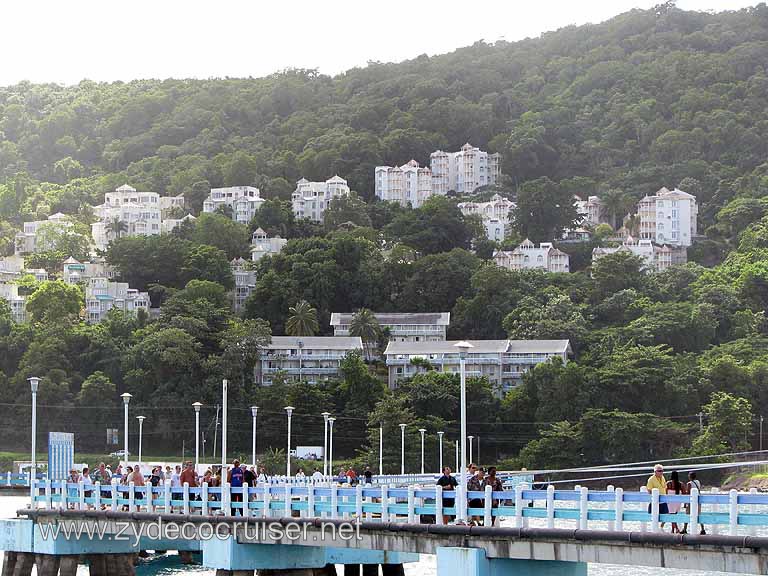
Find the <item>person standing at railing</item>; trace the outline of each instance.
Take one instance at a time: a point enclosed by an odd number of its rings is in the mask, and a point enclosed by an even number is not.
[[[311,478],[313,482],[319,482],[324,480],[323,474],[319,470],[315,470],[312,475]]]
[[[660,496],[667,494],[667,482],[663,473],[663,466],[657,463],[654,467],[654,472],[652,476],[650,476],[645,486],[650,494],[653,489],[658,489]],[[666,502],[659,502],[659,514],[668,514],[669,512],[668,506]],[[648,508],[648,512],[651,513],[652,504],[649,504]],[[662,530],[665,524],[663,521],[661,525]]]
[[[295,478],[301,482],[305,481],[306,476],[302,468],[299,468],[295,475]]]
[[[79,472],[75,469],[71,469],[69,475],[66,482],[68,486],[66,488],[68,497],[73,499],[77,497],[78,490],[77,487],[73,488],[69,487],[69,485],[75,485],[79,484],[80,478]],[[68,509],[74,509],[75,507],[74,502],[68,504]]]
[[[132,482],[135,488],[139,488],[136,491],[136,499],[142,499],[146,493],[145,482],[140,466],[138,464],[133,467],[132,473],[128,476],[128,480],[129,484]]]
[[[173,472],[170,476],[171,493],[171,500],[180,500],[183,498],[183,494],[181,490],[182,486],[181,479],[181,466],[176,465]],[[173,506],[171,506],[171,512],[173,512]]]
[[[89,473],[89,467],[83,468],[81,480],[83,484],[86,488],[84,491],[84,495],[86,498],[90,498],[92,494],[92,490],[89,489],[93,486],[93,482]],[[90,505],[86,507],[90,509]]]
[[[670,479],[667,483],[667,493],[673,495],[683,495],[687,494],[686,486],[679,481],[679,475],[676,469],[671,474]],[[681,506],[681,502],[670,502],[668,505],[669,514],[675,514],[679,513]],[[677,522],[672,522],[672,533],[680,533],[680,532]]]
[[[350,486],[356,486],[358,483],[358,479],[357,474],[354,469],[351,467],[347,470],[346,475],[346,477],[348,482]]]
[[[453,508],[455,505],[455,498],[447,497],[447,493],[453,493],[458,485],[458,481],[451,474],[451,468],[446,465],[443,469],[443,474],[437,481],[437,485],[442,486],[443,496],[443,508]],[[451,515],[443,515],[443,524],[447,524],[455,517]]]
[[[99,482],[103,485],[107,485],[111,482],[111,477],[110,473],[107,469],[104,462],[100,462],[97,470],[94,471],[91,479],[95,482]]]
[[[236,459],[232,461],[233,467],[227,474],[227,480],[231,487],[232,488],[242,488],[244,480],[244,471],[240,464],[239,460]],[[231,493],[231,502],[243,502],[243,496],[241,492],[235,493]],[[239,508],[233,508],[233,515],[241,515],[243,511]]]
[[[371,471],[369,466],[366,466],[363,476],[364,476],[366,485],[371,485],[372,483],[372,471]]]
[[[267,483],[268,481],[268,477],[266,469],[264,466],[262,466],[257,477],[257,482],[260,483]]]
[[[498,492],[503,491],[503,485],[501,481],[497,476],[497,468],[493,466],[488,468],[488,473],[484,481],[484,486],[491,486],[491,490],[494,492]],[[492,508],[498,508],[500,501],[499,499],[492,499]],[[492,515],[491,520],[492,525],[494,525],[496,517]]]
[[[696,472],[689,472],[688,477],[688,481],[686,486],[688,494],[691,494],[694,487],[700,494],[701,490],[701,482],[697,478]],[[700,524],[700,535],[706,535],[706,531],[703,524]],[[687,534],[688,523],[685,523],[681,534]],[[685,507],[686,513],[690,515],[690,504],[686,504]]]
[[[482,468],[476,468],[475,473],[467,482],[467,492],[482,492],[484,489],[484,482],[485,474]],[[481,498],[468,496],[469,500],[469,508],[474,509],[483,508],[483,501]],[[481,517],[478,515],[472,515],[470,524],[476,526],[481,524]]]

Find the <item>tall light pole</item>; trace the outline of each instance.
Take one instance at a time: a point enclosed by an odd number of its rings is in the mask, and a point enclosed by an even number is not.
[[[286,455],[287,457],[286,474],[287,478],[291,476],[290,460],[291,456],[290,452],[291,450],[291,427],[292,413],[295,408],[291,406],[287,406],[283,409],[285,409],[287,416],[287,451]]]
[[[195,402],[193,405],[195,412],[195,470],[197,470],[199,463],[199,451],[200,429],[199,430],[200,422],[200,411],[203,404],[199,402]]]
[[[461,341],[454,345],[459,350],[460,358],[460,419],[461,423],[460,436],[460,469],[456,472],[460,474],[460,486],[466,485],[466,469],[467,465],[466,452],[467,429],[466,400],[466,358],[468,351],[473,347],[469,342]],[[466,509],[464,505],[459,508],[462,512]],[[466,520],[462,516],[459,520]]]
[[[324,477],[328,477],[328,428],[330,413],[326,411],[322,413],[324,420],[324,438],[323,461],[323,473]]]
[[[136,417],[139,422],[139,430],[138,453],[138,461],[140,469],[143,462],[142,457],[142,444],[143,426],[143,422],[146,417],[142,415]]]
[[[124,470],[127,470],[128,462],[128,417],[129,403],[132,395],[127,392],[121,395],[124,403]]]
[[[418,429],[421,437],[421,459],[420,474],[424,475],[424,445],[425,435],[426,429],[422,428]]]
[[[473,461],[473,443],[474,437],[475,436],[471,435],[467,437],[469,445],[469,463],[471,464]]]
[[[328,465],[329,475],[332,476],[333,474],[333,426],[336,419],[335,417],[328,417],[329,431],[329,454]]]
[[[457,475],[461,473],[460,468],[460,461],[459,463],[460,455],[459,442],[457,439],[455,442],[455,467],[456,473]]]
[[[32,398],[32,410],[31,457],[30,485],[33,497],[34,495],[34,486],[33,481],[36,477],[36,439],[37,417],[37,410],[36,406],[37,402],[37,394],[39,387],[40,378],[36,377],[31,377],[27,379],[29,380]]]
[[[256,444],[257,424],[257,420],[258,406],[251,406],[252,422],[252,466],[256,466]]]
[[[223,378],[222,383],[222,437],[221,460],[221,469],[222,479],[226,479],[227,438],[227,416],[228,410],[227,406],[228,384],[228,380]]]
[[[443,439],[444,431],[439,431],[437,432],[439,439],[439,472],[443,472]]]
[[[760,419],[760,431],[759,450],[762,451],[763,449],[763,428],[764,418],[761,414]]]
[[[405,475],[405,432],[406,424],[402,423],[399,424],[401,431],[401,475]]]
[[[380,423],[379,430],[379,474],[383,476],[383,423]]]

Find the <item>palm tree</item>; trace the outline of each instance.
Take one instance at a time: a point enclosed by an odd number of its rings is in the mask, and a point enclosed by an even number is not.
[[[313,336],[319,329],[319,325],[317,317],[317,310],[310,305],[307,301],[302,300],[294,306],[289,308],[289,316],[286,322],[286,333],[291,336]]]
[[[369,309],[365,308],[361,308],[353,315],[350,325],[350,335],[360,337],[363,343],[366,360],[371,360],[371,348],[377,344],[381,334],[381,327],[373,312]]]
[[[128,224],[122,220],[118,217],[114,217],[111,221],[106,224],[105,229],[111,236],[117,239],[121,237],[122,233],[128,231]]]
[[[624,191],[617,189],[610,189],[604,193],[600,199],[603,206],[603,214],[611,217],[611,224],[614,230],[616,230],[617,217],[624,215],[630,208],[631,204],[631,199]]]

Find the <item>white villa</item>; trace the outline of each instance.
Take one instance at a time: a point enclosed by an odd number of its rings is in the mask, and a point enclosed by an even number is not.
[[[575,196],[575,206],[578,214],[581,219],[581,226],[586,227],[594,227],[601,223],[606,223],[602,203],[598,196],[589,196],[587,200],[582,200],[579,196]]]
[[[692,244],[693,239],[697,232],[697,224],[698,206],[694,196],[676,188],[671,191],[666,188],[662,188],[653,196],[645,196],[638,204],[638,212],[640,219],[640,239],[650,239],[657,244],[664,244],[688,247]]]
[[[31,254],[49,249],[51,247],[38,239],[38,232],[43,228],[55,228],[64,229],[72,227],[73,224],[69,216],[61,213],[57,213],[48,217],[47,220],[24,222],[22,231],[16,234],[15,239],[15,254],[20,256],[27,254]]]
[[[484,376],[501,391],[507,390],[519,384],[524,373],[538,364],[547,362],[556,356],[566,362],[572,352],[569,340],[475,340],[469,342],[472,346],[465,359],[467,376]],[[412,364],[413,360],[418,358],[427,362],[440,372],[458,373],[460,369],[460,356],[455,341],[438,341],[436,342],[390,342],[385,352],[389,387],[396,388],[399,379],[412,377],[416,374],[427,371],[427,366]]]
[[[382,329],[389,329],[389,342],[413,342],[444,341],[446,337],[446,331],[450,321],[450,312],[440,313],[373,313]],[[332,313],[330,323],[333,328],[335,336],[349,336],[353,313]]]
[[[251,246],[251,257],[252,261],[256,262],[267,256],[275,255],[281,251],[288,241],[278,236],[268,238],[266,232],[261,228],[257,228],[252,235]]]
[[[255,289],[257,277],[255,271],[248,268],[248,261],[241,258],[231,260],[230,265],[235,281],[235,287],[232,296],[233,306],[233,310],[236,314],[240,314],[244,309],[246,300]]]
[[[19,295],[19,287],[16,283],[0,282],[0,298],[6,301],[10,307],[12,320],[17,323],[23,323],[27,320],[26,309],[26,297]]]
[[[511,270],[538,269],[548,272],[560,272],[565,273],[570,272],[569,265],[569,255],[554,247],[552,243],[542,243],[537,247],[528,238],[513,251],[494,251],[493,259],[496,265]]]
[[[143,309],[149,314],[150,301],[148,293],[129,288],[127,283],[109,281],[107,278],[91,278],[86,285],[86,318],[89,323],[97,323],[104,319],[110,310],[115,309],[134,314]]]
[[[359,337],[341,337],[337,336],[315,337],[272,336],[271,342],[263,353],[255,369],[255,381],[262,385],[271,385],[276,374],[281,373],[291,380],[303,380],[313,384],[326,380],[339,377],[340,363],[347,354],[355,350],[362,352],[363,348],[362,341]]]
[[[350,192],[347,181],[336,175],[325,182],[310,182],[303,178],[297,182],[297,187],[292,196],[292,206],[294,214],[297,219],[306,218],[321,224],[324,220],[324,213],[333,198],[348,196]]]
[[[467,143],[458,152],[450,153],[439,150],[432,153],[430,157],[430,164],[432,175],[432,194],[446,195],[448,191],[453,190],[460,194],[470,193],[479,187],[496,183],[500,174],[500,154],[489,154]]]
[[[383,200],[397,202],[404,206],[410,205],[414,208],[421,206],[425,200],[433,194],[432,179],[432,173],[429,168],[420,166],[414,159],[401,166],[376,166],[375,171],[375,196]]]
[[[99,220],[91,225],[93,239],[97,249],[106,249],[109,242],[115,237],[108,229],[108,225],[117,219],[125,223],[127,229],[119,234],[122,236],[156,235],[161,233],[162,212],[166,203],[161,204],[161,198],[159,194],[152,192],[140,192],[126,184],[109,193],[105,193],[105,202],[101,205],[94,207],[94,214]]]
[[[232,209],[232,220],[246,225],[250,222],[265,200],[260,197],[260,192],[258,188],[250,186],[232,186],[234,187],[216,188],[211,189],[209,195],[203,203],[203,212],[210,213],[216,212],[220,207],[226,206]]]
[[[175,219],[163,219],[161,223],[161,232],[164,234],[170,233],[178,227],[183,225],[188,222],[193,223],[198,219],[194,216],[189,214],[181,218]]]
[[[592,264],[600,258],[608,254],[612,254],[617,252],[626,251],[640,257],[645,261],[645,270],[651,270],[662,271],[676,264],[684,264],[687,260],[687,251],[685,247],[664,245],[657,245],[648,239],[641,239],[637,240],[630,236],[624,240],[620,246],[614,247],[597,247],[593,249],[592,256]]]
[[[91,279],[98,278],[105,278],[110,281],[114,279],[117,275],[115,270],[103,260],[91,262],[81,262],[70,256],[63,264],[62,280],[69,284],[77,284],[81,282],[90,282]]]
[[[510,212],[517,204],[503,197],[498,194],[494,194],[488,202],[463,202],[458,204],[458,207],[464,215],[477,215],[481,217],[488,238],[499,242],[505,238],[506,230],[510,223]]]

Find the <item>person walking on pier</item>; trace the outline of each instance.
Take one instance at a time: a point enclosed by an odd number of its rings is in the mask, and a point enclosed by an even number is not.
[[[458,481],[451,474],[451,468],[446,465],[443,469],[443,474],[437,481],[437,485],[442,486],[443,496],[443,508],[453,508],[455,505],[455,499],[451,497],[446,497],[449,491],[452,495],[458,485]],[[455,516],[450,515],[443,515],[443,524],[448,524]]]
[[[663,474],[663,466],[657,463],[654,467],[654,474],[650,476],[645,486],[650,494],[653,489],[658,489],[660,495],[667,495],[667,482]],[[659,515],[665,514],[669,514],[668,506],[666,502],[659,502]],[[660,527],[663,529],[666,523],[662,522]],[[651,513],[651,503],[648,507],[648,512]]]
[[[667,482],[667,493],[673,495],[683,495],[687,494],[686,486],[679,481],[679,475],[676,469],[671,474],[670,481]],[[677,502],[668,503],[669,514],[677,514],[681,508],[681,503]],[[672,524],[672,533],[680,533],[679,525],[674,521]]]

